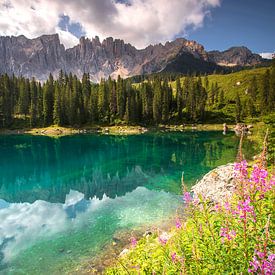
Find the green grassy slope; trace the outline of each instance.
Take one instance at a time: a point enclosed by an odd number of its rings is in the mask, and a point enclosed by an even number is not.
[[[210,90],[211,85],[217,83],[219,88],[223,90],[225,99],[225,105],[222,109],[218,110],[212,110],[212,114],[214,115],[213,119],[209,119],[214,121],[220,118],[226,122],[225,117],[231,117],[231,119],[235,117],[235,99],[238,92],[242,102],[245,100],[247,91],[252,79],[253,79],[254,75],[259,85],[259,80],[268,68],[269,67],[262,67],[264,68],[259,68],[244,70],[238,72],[227,74],[218,74],[208,75],[209,87]],[[176,82],[174,81],[170,83],[175,94],[176,86]],[[202,84],[204,85],[205,77],[202,77]],[[182,84],[183,84],[185,77],[182,77],[181,80]]]
[[[245,93],[245,92],[248,87],[250,82],[255,75],[257,82],[260,78],[268,68],[264,67],[260,68],[245,70],[229,74],[218,74],[208,75],[209,85],[210,88],[212,83],[217,83],[220,88],[224,90],[226,100],[235,100],[235,97],[236,95],[238,91],[241,98]],[[176,81],[169,83],[171,84],[173,89],[175,89],[176,85]],[[180,79],[183,84],[184,81],[184,77]],[[206,77],[202,77],[202,81],[204,85],[204,78]],[[240,85],[237,85],[238,82],[240,82]]]
[[[229,100],[234,100],[237,93],[238,92],[241,98],[244,95],[253,77],[255,76],[258,82],[259,79],[264,73],[267,69],[268,68],[258,68],[256,69],[246,70],[238,72],[225,75],[211,75],[208,77],[210,86],[212,82],[217,82],[219,87],[224,90],[225,94],[225,98]],[[238,82],[240,82],[240,85],[237,85]]]

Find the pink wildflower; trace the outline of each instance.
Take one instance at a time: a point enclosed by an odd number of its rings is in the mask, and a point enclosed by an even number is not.
[[[214,207],[215,211],[217,212],[221,211],[221,205],[218,203],[216,203]]]
[[[162,245],[166,245],[166,244],[170,238],[170,236],[165,232],[163,233],[159,236],[159,241]]]
[[[188,203],[192,202],[192,197],[190,193],[191,192],[184,192],[183,197],[184,202],[187,204],[190,204]]]
[[[266,256],[264,252],[256,251],[255,252],[257,256],[253,256],[253,261],[250,262],[251,269],[250,267],[247,272],[257,274],[262,274],[271,275],[275,273],[275,254],[270,254],[266,259]]]
[[[234,173],[235,177],[242,179],[247,177],[247,161],[245,160],[242,161],[234,164]]]
[[[229,213],[231,209],[231,206],[229,202],[227,200],[224,204],[225,211],[226,209]]]
[[[223,228],[223,226],[220,230],[220,236],[222,237],[222,241],[223,243],[225,239],[229,241],[233,239],[236,235],[236,232],[233,230],[230,231],[229,228]]]
[[[257,165],[254,165],[253,170],[251,174],[251,175],[250,179],[254,182],[258,184],[261,183],[263,183],[267,177],[268,176],[268,172],[264,169],[260,169]]]
[[[172,262],[176,262],[177,258],[177,256],[176,252],[172,253],[171,256]]]
[[[131,237],[130,240],[131,241],[131,245],[132,247],[136,247],[137,243],[137,241],[135,237]]]
[[[249,213],[254,217],[254,221],[256,218],[253,205],[250,204],[251,200],[250,202],[250,197],[248,197],[245,201],[241,202],[241,200],[238,204],[238,207],[237,207],[239,211],[240,218],[243,219],[246,217],[247,213]]]
[[[268,256],[268,260],[271,262],[275,261],[275,254],[271,254]]]
[[[182,227],[182,224],[179,218],[176,218],[176,228],[179,229]]]

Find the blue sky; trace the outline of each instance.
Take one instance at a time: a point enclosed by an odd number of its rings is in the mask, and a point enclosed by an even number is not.
[[[38,0],[0,0],[0,35],[24,35],[30,38],[34,38],[44,34],[58,33],[61,41],[67,48],[72,47],[79,43],[80,36],[85,36],[91,38],[97,35],[102,40],[109,36],[122,39],[139,48],[144,48],[150,44],[165,43],[179,37],[195,40],[205,46],[206,50],[224,50],[232,46],[246,46],[256,53],[269,52],[275,52],[275,0],[168,0],[112,0]]]
[[[255,52],[275,52],[275,0],[223,0],[220,7],[211,10],[211,17],[206,19],[203,27],[189,33],[189,38],[199,41],[208,50],[216,49],[223,50],[233,46],[243,45],[248,47]]]

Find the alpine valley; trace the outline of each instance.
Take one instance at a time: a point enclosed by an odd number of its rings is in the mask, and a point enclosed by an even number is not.
[[[0,74],[6,73],[10,75],[22,76],[30,78],[34,77],[42,82],[47,79],[50,73],[54,76],[57,76],[60,70],[82,77],[83,73],[89,73],[92,81],[99,82],[101,78],[106,78],[110,76],[115,79],[119,76],[125,78],[137,75],[142,75],[160,72],[193,73],[210,73],[231,70],[236,66],[251,66],[258,65],[265,61],[260,55],[252,53],[247,47],[233,47],[223,52],[217,51],[207,52],[204,47],[195,41],[190,41],[183,38],[179,38],[171,42],[167,42],[164,44],[150,45],[144,49],[138,49],[122,40],[109,37],[101,42],[97,36],[91,40],[85,37],[81,37],[77,46],[66,49],[60,41],[58,34],[44,35],[34,39],[29,39],[22,35],[18,36],[0,36]]]

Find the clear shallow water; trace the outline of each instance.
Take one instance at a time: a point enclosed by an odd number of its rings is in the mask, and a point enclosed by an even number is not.
[[[136,136],[107,136],[87,135],[63,137],[58,139],[30,136],[0,136],[0,274],[59,274],[71,269],[101,251],[103,246],[111,242],[114,235],[121,230],[130,230],[140,227],[146,227],[160,222],[173,214],[181,203],[181,173],[185,171],[185,182],[190,186],[205,173],[219,165],[234,161],[238,146],[238,139],[232,134],[223,136],[221,132],[185,132],[183,133],[159,133]],[[246,142],[244,150],[248,156],[252,154],[250,145]]]

